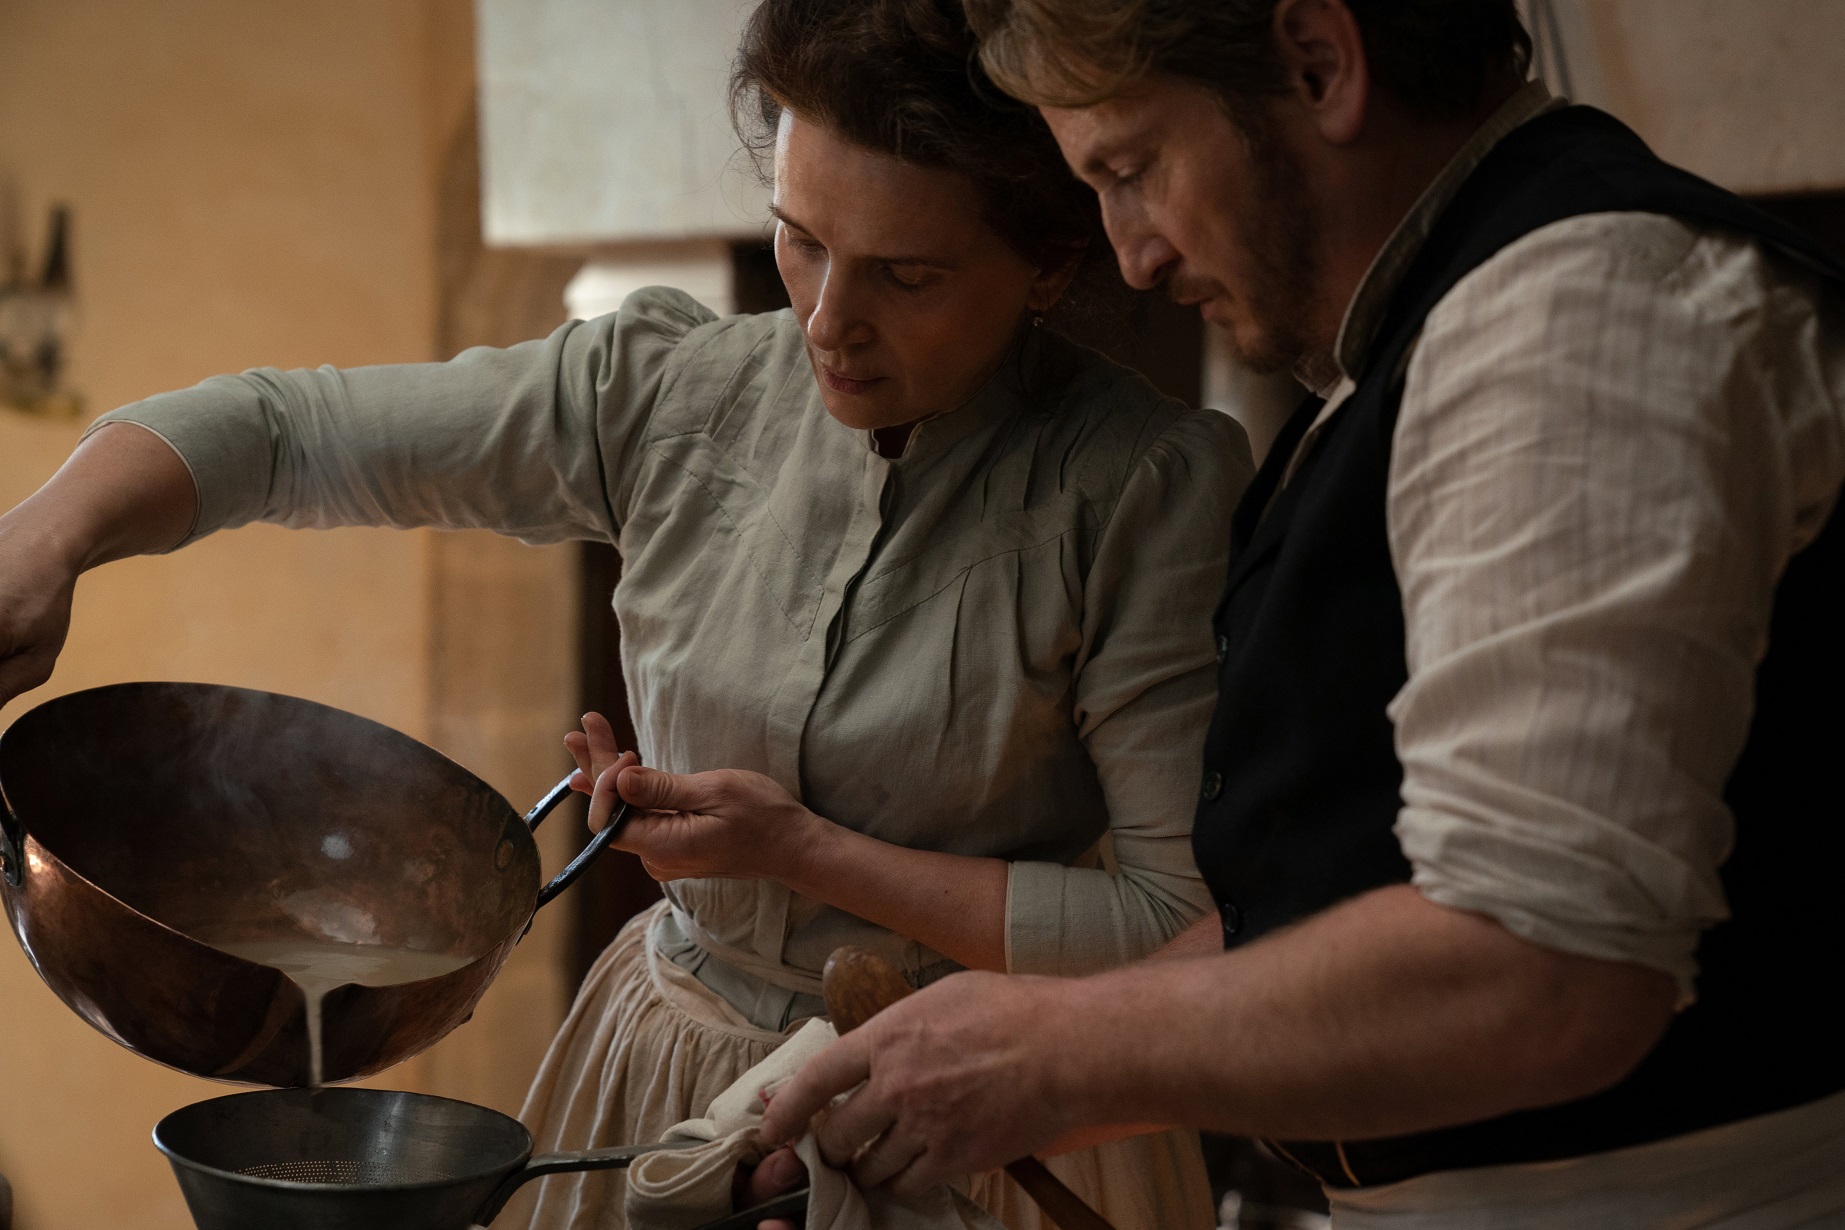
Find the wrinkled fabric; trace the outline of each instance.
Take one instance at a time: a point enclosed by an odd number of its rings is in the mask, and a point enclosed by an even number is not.
[[[662,1136],[663,1141],[707,1142],[691,1149],[646,1155],[630,1169],[626,1203],[627,1224],[633,1230],[691,1230],[730,1214],[733,1203],[733,1184],[739,1165],[753,1165],[765,1154],[757,1139],[765,1097],[838,1038],[829,1022],[812,1020],[769,1058],[751,1069],[714,1101],[705,1116],[675,1125]],[[796,1141],[795,1151],[808,1168],[810,1194],[805,1224],[808,1230],[1000,1230],[1004,1228],[957,1190],[943,1185],[906,1202],[881,1193],[860,1191],[845,1174],[825,1164],[811,1135]]]
[[[540,1152],[660,1140],[681,1121],[715,1116],[717,1098],[809,1022],[799,1021],[782,1033],[759,1030],[694,976],[649,948],[646,934],[666,909],[664,902],[628,924],[593,969],[534,1082],[521,1118],[532,1129]],[[1207,1230],[1215,1224],[1204,1163],[1195,1132],[1170,1132],[1139,1137],[1048,1159],[1048,1168],[1119,1230]],[[520,1190],[495,1225],[536,1230],[620,1230],[624,1221],[624,1171],[549,1176]],[[965,1195],[1009,1230],[1055,1230],[1026,1193],[1003,1172],[971,1176]]]
[[[1735,835],[1722,790],[1745,741],[1776,585],[1788,560],[1824,527],[1845,476],[1845,306],[1811,275],[1743,237],[1662,216],[1628,212],[1577,216],[1531,232],[1473,270],[1430,312],[1407,365],[1385,496],[1391,554],[1403,599],[1409,680],[1389,708],[1404,776],[1397,834],[1421,893],[1437,903],[1493,917],[1513,933],[1555,950],[1653,968],[1677,980],[1681,1007],[1696,999],[1697,944],[1729,911],[1718,873]],[[1446,204],[1498,139],[1561,103],[1534,80],[1479,129],[1401,223],[1352,299],[1332,362],[1316,375],[1329,400],[1295,454],[1296,468],[1353,387],[1397,287]]]

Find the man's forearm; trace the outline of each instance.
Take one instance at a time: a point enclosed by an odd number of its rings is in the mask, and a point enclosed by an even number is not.
[[[1423,1130],[1587,1095],[1620,1079],[1651,1047],[1670,1019],[1676,990],[1667,976],[1633,966],[1554,953],[1517,938],[1490,919],[1433,905],[1408,886],[1377,891],[1241,950],[1199,960],[1151,962],[1057,987],[1061,1074],[1057,1080],[1084,1123],[1172,1122],[1250,1135],[1328,1139],[1360,1138]]]
[[[1676,984],[1658,971],[1551,952],[1521,940],[1488,918],[1435,906],[1408,885],[1378,890],[1231,953],[1149,962],[1078,980],[958,973],[896,1004],[818,1056],[778,1092],[764,1119],[765,1140],[788,1141],[812,1123],[822,1152],[834,1165],[850,1164],[862,1186],[891,1182],[900,1195],[1080,1138],[1102,1125],[1168,1123],[1279,1138],[1354,1139],[1420,1131],[1583,1096],[1620,1079],[1654,1044],[1672,1016]]]

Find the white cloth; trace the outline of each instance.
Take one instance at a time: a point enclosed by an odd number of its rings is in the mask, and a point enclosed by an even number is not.
[[[1775,587],[1787,561],[1825,525],[1845,474],[1845,307],[1804,270],[1744,239],[1653,214],[1582,215],[1519,239],[1468,275],[1431,311],[1408,362],[1387,487],[1388,542],[1403,597],[1409,680],[1390,707],[1405,783],[1396,832],[1425,897],[1493,917],[1515,933],[1552,949],[1638,964],[1673,976],[1685,1005],[1696,997],[1696,949],[1704,930],[1728,916],[1718,870],[1731,848],[1733,822],[1721,792],[1745,740]],[[1747,1226],[1845,1225],[1845,1188],[1819,1176],[1845,1174],[1845,1121],[1834,1098],[1825,1112],[1803,1107],[1650,1146],[1567,1162],[1437,1174],[1375,1191],[1334,1193],[1344,1227]],[[1481,128],[1400,225],[1353,298],[1332,360],[1305,372],[1330,398],[1293,461],[1295,466],[1354,387],[1391,295],[1454,191],[1500,138],[1558,103],[1534,81]]]
[[[812,1019],[767,1059],[752,1068],[715,1099],[705,1116],[675,1125],[662,1136],[663,1141],[708,1142],[705,1146],[645,1155],[631,1167],[626,1198],[626,1219],[631,1230],[692,1230],[732,1211],[732,1185],[738,1164],[757,1162],[764,1153],[756,1137],[763,1114],[763,1097],[797,1073],[804,1064],[838,1038],[830,1022]],[[952,1186],[937,1186],[914,1200],[899,1201],[884,1193],[860,1191],[846,1174],[825,1164],[810,1133],[796,1142],[795,1150],[807,1167],[810,1192],[805,1225],[810,1230],[1005,1230],[999,1223]]]

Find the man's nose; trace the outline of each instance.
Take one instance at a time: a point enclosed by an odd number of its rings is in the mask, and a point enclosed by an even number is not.
[[[1156,229],[1147,225],[1143,218],[1127,217],[1104,208],[1105,230],[1115,251],[1123,278],[1133,288],[1143,290],[1151,289],[1162,283],[1179,261],[1179,251]]]
[[[821,351],[835,351],[870,338],[873,330],[849,278],[830,266],[822,283],[819,294],[806,322],[806,332],[810,343]]]

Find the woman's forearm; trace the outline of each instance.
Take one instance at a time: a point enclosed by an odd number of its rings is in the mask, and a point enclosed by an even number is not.
[[[67,636],[76,579],[84,570],[117,558],[172,548],[185,538],[196,518],[197,498],[190,471],[165,442],[146,430],[120,424],[103,427],[81,443],[61,469],[37,492],[0,519],[0,705],[48,680]]]
[[[63,465],[37,492],[0,519],[0,532],[12,541],[13,549],[51,554],[76,573],[113,560],[172,549],[187,536],[197,516],[198,496],[190,471],[172,448],[152,432],[133,424],[110,422],[82,441]]]
[[[1003,860],[917,850],[881,841],[823,820],[784,880],[790,888],[925,944],[968,968],[1001,971],[1006,969],[1005,929],[1009,864]]]

